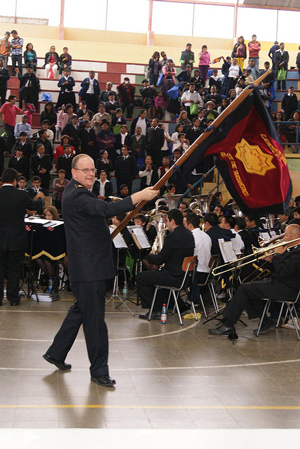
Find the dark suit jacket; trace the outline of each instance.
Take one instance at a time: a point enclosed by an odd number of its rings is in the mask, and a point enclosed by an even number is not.
[[[113,192],[112,183],[109,181],[105,183],[105,191],[104,196],[107,196],[105,197],[111,196]],[[99,195],[100,183],[100,181],[98,180],[96,180],[93,186],[93,192],[96,197]],[[107,197],[106,201],[110,200]]]
[[[7,82],[10,78],[10,74],[8,69],[4,67],[0,70],[0,89],[2,90],[6,90],[7,88]]]
[[[29,168],[28,159],[25,157],[21,157],[18,162],[16,157],[11,157],[13,158],[10,158],[8,165],[9,168],[13,168],[14,169],[23,176],[25,176],[28,181],[29,177]]]
[[[278,70],[280,69],[279,64],[283,62],[284,64],[284,65],[280,67],[287,71],[289,59],[289,55],[288,51],[284,50],[282,56],[279,48],[275,53],[274,59],[275,69]]]
[[[119,133],[115,135],[116,140],[115,144],[115,148],[117,149],[121,149],[122,146],[121,141],[121,133]],[[130,136],[129,132],[125,138],[125,140],[124,144],[128,146],[129,150],[131,148],[131,144],[132,140],[131,135]]]
[[[130,156],[124,160],[123,156],[119,156],[117,159],[115,169],[115,175],[118,181],[118,179],[120,179],[129,178],[133,180],[135,179],[137,170],[136,164],[136,160],[134,157]]]
[[[194,238],[192,233],[182,225],[176,227],[173,232],[169,233],[165,238],[163,247],[159,254],[155,255],[150,253],[147,257],[149,263],[158,265],[165,264],[164,269],[168,271],[172,276],[179,278],[183,276],[182,265],[183,261],[185,257],[193,256],[194,252],[195,243]]]
[[[26,213],[26,209],[36,210],[43,204],[42,199],[32,200],[28,194],[28,193],[17,189],[13,186],[5,186],[0,189],[0,251],[18,251],[25,250],[27,243],[27,238],[24,220],[24,217]]]
[[[212,241],[211,254],[213,255],[220,254],[220,249],[218,241],[218,239],[226,238],[227,237],[232,238],[233,234],[230,230],[224,229],[218,226],[213,226],[207,231],[206,232],[210,237]]]
[[[72,161],[75,156],[71,154],[70,157],[66,158],[65,155],[62,155],[58,157],[58,163],[57,170],[60,171],[58,170],[62,169],[66,171],[66,179],[70,180],[72,176],[71,173],[71,169]]]
[[[133,136],[135,134],[135,130],[137,122],[139,118],[139,116],[137,117],[132,120],[131,129],[131,135]],[[151,127],[150,121],[146,118],[145,119],[146,123],[146,127],[147,129]]]
[[[147,129],[147,150],[161,150],[164,144],[164,130],[158,127],[155,129],[155,128],[152,127]]]
[[[52,165],[51,160],[49,155],[45,153],[41,159],[37,154],[36,154],[31,157],[31,169],[36,176],[40,176],[41,179],[45,179],[50,180],[51,177],[50,172],[52,168]],[[42,174],[38,171],[43,168],[47,169],[46,170],[46,173]]]
[[[112,255],[112,246],[109,229],[107,223],[107,218],[126,212],[134,208],[130,197],[120,201],[108,203],[97,199],[94,194],[72,179],[65,189],[62,201],[62,208],[65,225],[67,243],[68,259],[68,265],[70,280],[78,282],[92,281],[110,279],[114,277],[115,273]]]

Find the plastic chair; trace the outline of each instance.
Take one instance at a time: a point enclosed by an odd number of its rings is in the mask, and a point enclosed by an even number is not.
[[[300,337],[298,327],[300,328],[300,323],[298,315],[295,306],[299,299],[300,295],[300,289],[294,301],[288,300],[281,301],[279,300],[271,300],[267,298],[262,298],[266,303],[260,320],[256,335],[258,338],[264,318],[266,314],[267,314],[271,304],[275,302],[282,303],[279,315],[277,320],[276,327],[277,329],[279,326],[284,306],[285,304],[287,308],[286,314],[286,318],[289,316],[291,319],[299,341],[300,341]]]
[[[169,294],[167,304],[168,309],[169,302],[172,294],[173,295],[175,306],[174,305],[173,315],[176,308],[181,326],[183,324],[178,304],[178,299],[181,291],[186,289],[192,284],[196,266],[197,260],[197,256],[191,256],[187,257],[183,260],[182,269],[183,273],[184,271],[184,276],[181,284],[178,288],[170,286],[159,285],[155,285],[155,290],[150,310],[148,320],[150,321],[152,315],[153,309],[155,302],[158,289],[162,289],[169,290]],[[193,301],[192,304],[192,309],[195,316],[196,321],[198,321],[197,316]],[[188,283],[186,282],[189,273],[193,272],[192,276],[188,279]]]

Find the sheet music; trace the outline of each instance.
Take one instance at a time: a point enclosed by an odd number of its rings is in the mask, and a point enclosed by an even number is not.
[[[230,239],[230,241],[224,241],[224,239],[218,239],[218,241],[220,249],[223,259],[225,263],[237,261],[238,260],[234,250],[233,243]]]
[[[259,236],[265,241],[269,240],[271,236],[271,234],[269,230],[264,230],[266,231],[261,231],[259,232]]]
[[[132,235],[132,232],[135,238],[136,238],[135,242],[139,248],[139,249],[143,249],[150,248],[151,246],[148,239],[146,234],[144,230],[141,226],[127,226],[127,228]]]
[[[118,233],[114,239],[113,238],[113,243],[116,249],[128,248],[128,247],[121,233]],[[110,234],[112,234],[114,230],[114,229],[110,227],[109,226]]]
[[[24,219],[25,223],[30,224],[40,224],[44,226],[45,227],[54,227],[59,226],[64,224],[64,222],[59,220],[48,220],[37,217],[28,217]]]

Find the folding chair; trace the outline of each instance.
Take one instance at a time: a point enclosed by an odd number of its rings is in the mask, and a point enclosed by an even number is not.
[[[268,312],[271,304],[275,302],[282,303],[276,326],[278,329],[280,322],[284,306],[285,304],[287,308],[286,315],[286,319],[287,317],[291,318],[293,325],[297,335],[298,340],[300,341],[300,337],[298,327],[300,328],[300,323],[296,308],[295,306],[299,299],[300,295],[300,289],[294,301],[287,300],[283,301],[275,300],[271,300],[267,298],[262,298],[266,303],[260,320],[256,335],[258,337],[260,332],[264,317]]]
[[[215,313],[218,313],[219,311],[216,294],[215,292],[214,285],[218,280],[213,277],[212,272],[214,268],[218,265],[220,260],[220,256],[218,255],[212,255],[209,262],[210,271],[207,274],[207,275],[206,279],[204,283],[198,283],[196,284],[200,287],[208,286],[210,294],[215,311]],[[200,292],[200,299],[203,310],[206,319],[208,317],[202,296]]]
[[[160,288],[161,289],[169,290],[169,294],[167,302],[167,307],[168,309],[169,302],[172,294],[173,295],[175,306],[174,304],[173,315],[176,308],[181,326],[183,324],[178,304],[178,299],[181,291],[186,289],[192,284],[196,266],[197,256],[185,257],[182,266],[182,271],[184,272],[184,276],[181,284],[178,288],[170,286],[159,285],[155,285],[155,290],[150,310],[148,320],[151,320],[152,313],[156,298],[157,292]],[[198,320],[194,305],[192,301],[192,309],[195,316],[196,321]],[[190,273],[193,272],[189,279],[186,283],[189,272]]]

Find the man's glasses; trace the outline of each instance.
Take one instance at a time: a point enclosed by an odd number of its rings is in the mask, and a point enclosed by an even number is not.
[[[94,174],[98,173],[97,172],[97,169],[93,168],[93,169],[84,168],[84,169],[75,168],[75,170],[77,170],[81,171],[85,174],[86,174],[90,172]]]

